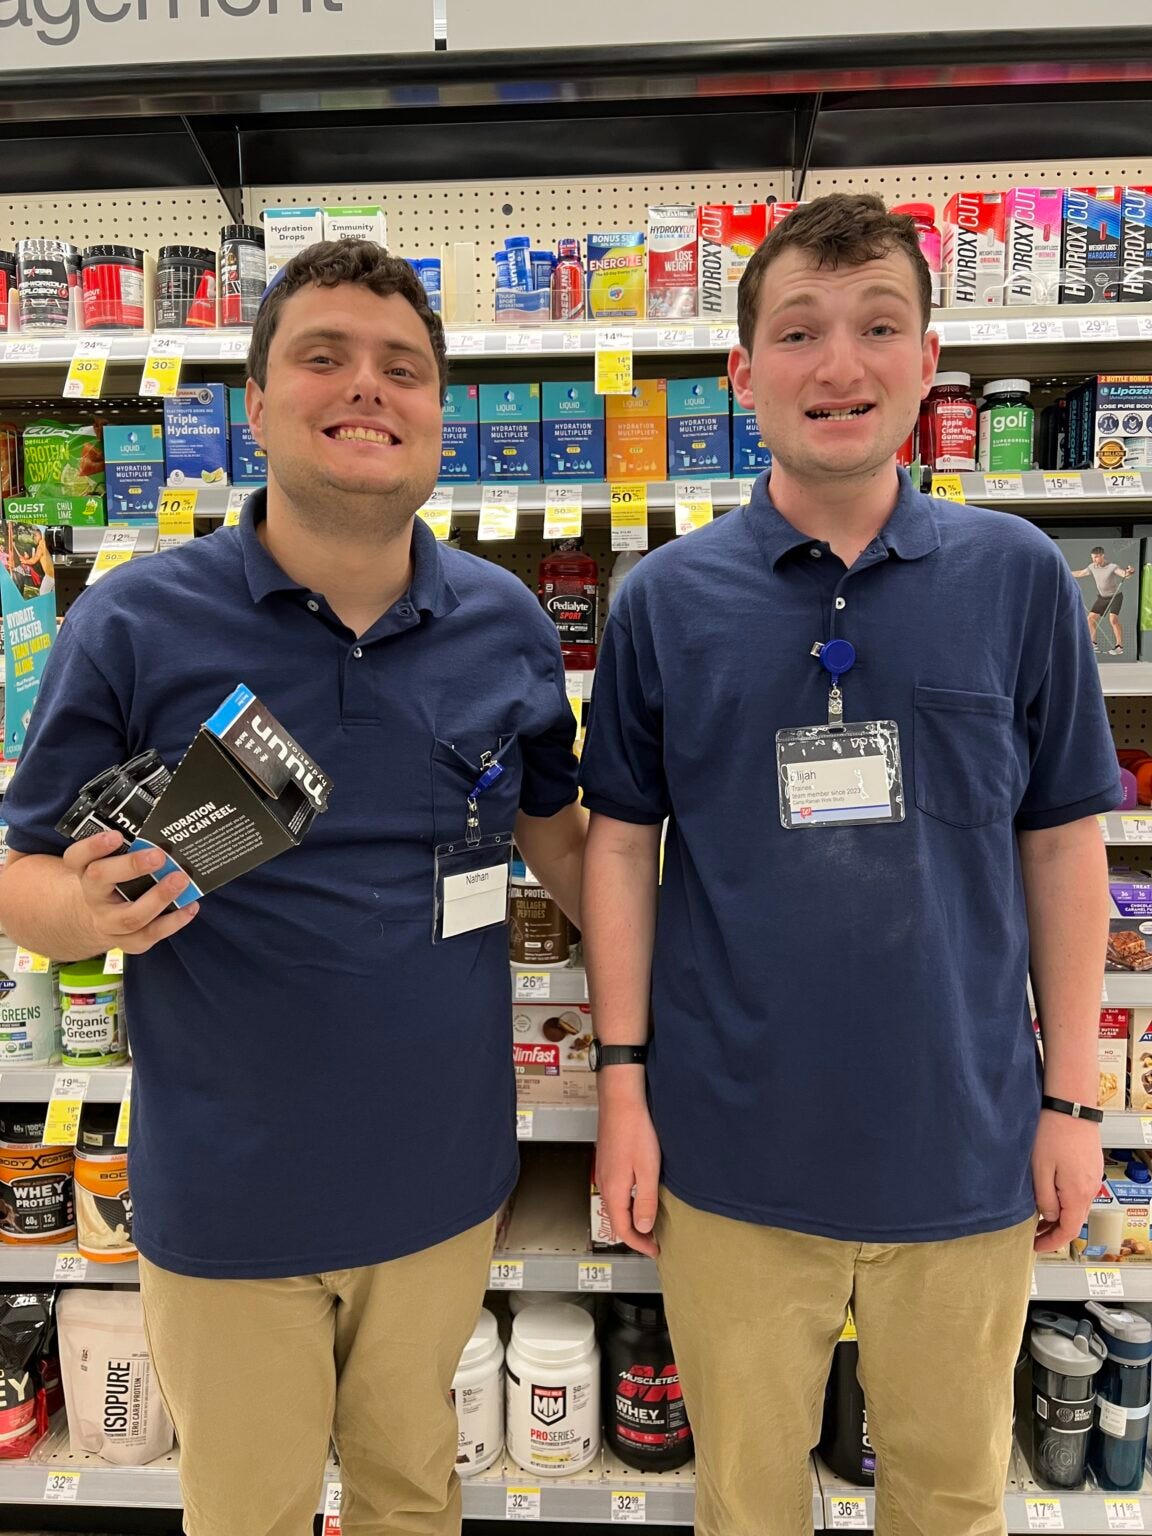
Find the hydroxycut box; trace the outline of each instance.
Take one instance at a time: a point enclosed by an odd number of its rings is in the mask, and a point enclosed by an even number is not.
[[[1013,304],[1054,304],[1058,302],[1062,247],[1064,193],[1062,189],[1025,187],[1008,190],[1005,199],[1007,253],[1008,303]]]
[[[103,436],[105,464],[107,513],[111,520],[156,520],[159,500],[165,481],[163,428],[159,422],[130,426],[105,426]]]
[[[746,477],[771,468],[772,462],[771,452],[763,438],[755,412],[741,405],[733,394],[731,423],[732,439],[732,474],[736,477]]]
[[[590,319],[642,318],[645,313],[645,235],[643,231],[593,231],[587,233],[588,310]]]
[[[1126,187],[1123,192],[1122,209],[1122,244],[1121,257],[1122,271],[1119,300],[1126,302],[1152,302],[1152,187]]]
[[[673,478],[701,473],[713,478],[728,477],[731,473],[729,381],[726,376],[667,380],[668,444],[668,473]]]
[[[1122,274],[1121,241],[1122,188],[1116,187],[1079,187],[1066,190],[1064,216],[1063,277],[1060,294],[1060,303],[1086,303],[1117,300]]]
[[[736,317],[738,284],[754,252],[763,241],[767,232],[768,209],[765,204],[747,205],[706,205],[700,207],[698,215],[699,313],[702,318],[717,319]]]
[[[605,477],[605,439],[604,396],[596,394],[590,380],[561,382],[545,382],[542,386],[542,447],[543,477],[545,481],[602,481]]]
[[[945,304],[949,307],[1003,305],[1006,266],[1004,194],[997,192],[961,192],[953,196],[946,205],[943,217],[943,253]]]
[[[541,480],[540,441],[540,384],[483,384],[479,386],[480,481],[503,480],[537,481]]]
[[[328,240],[350,239],[371,241],[383,247],[387,246],[387,231],[385,214],[379,206],[330,207],[323,210],[324,238]]]
[[[647,249],[648,268],[647,311],[649,318],[660,320],[696,317],[698,307],[698,257],[697,212],[695,205],[652,206],[648,210]]]
[[[269,283],[276,274],[292,257],[325,238],[324,210],[312,207],[265,209],[262,215],[265,233],[266,278]]]
[[[636,479],[662,483],[667,477],[667,380],[636,380],[631,394],[605,396],[606,475],[609,481]]]
[[[222,384],[199,384],[179,388],[175,395],[164,399],[164,443],[168,485],[172,487],[229,483],[229,430],[227,388]]]
[[[229,388],[230,449],[231,476],[235,485],[265,483],[267,479],[267,459],[265,451],[255,440],[247,415],[245,390],[241,388]]]
[[[441,465],[438,480],[452,482],[477,482],[480,478],[479,455],[479,393],[477,384],[457,384],[449,386],[446,392],[443,410]]]

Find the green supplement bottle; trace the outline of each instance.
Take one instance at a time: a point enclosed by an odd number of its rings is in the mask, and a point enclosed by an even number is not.
[[[1030,381],[1019,379],[1001,379],[987,384],[979,415],[979,466],[986,473],[1019,473],[1033,468],[1034,413],[1029,397]]]

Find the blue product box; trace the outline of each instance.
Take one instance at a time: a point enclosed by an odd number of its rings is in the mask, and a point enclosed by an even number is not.
[[[605,449],[604,396],[596,394],[590,380],[567,382],[545,382],[542,386],[542,454],[544,480],[549,481],[602,481],[605,477]]]
[[[443,407],[442,450],[439,480],[451,482],[476,482],[480,479],[479,466],[478,386],[474,384],[459,384],[448,387]]]
[[[757,419],[754,412],[742,407],[733,395],[731,426],[732,448],[731,460],[733,477],[743,477],[759,473],[772,467],[771,452],[762,437]]]
[[[538,290],[528,291],[508,289],[495,289],[494,310],[496,321],[502,323],[536,325],[548,322],[551,318],[551,290]]]
[[[156,521],[159,499],[165,483],[163,429],[159,422],[132,426],[108,426],[103,429],[103,449],[105,462],[107,518],[111,521],[129,520]]]
[[[541,476],[540,411],[540,385],[536,383],[480,384],[479,404],[480,478],[482,482],[496,480],[539,481]]]
[[[245,390],[241,388],[229,388],[230,454],[232,479],[235,484],[264,484],[267,480],[267,463],[265,451],[258,444],[252,434],[246,411]]]
[[[227,388],[222,384],[198,384],[179,388],[175,396],[164,399],[164,435],[167,484],[174,487],[229,483],[229,437]]]
[[[668,473],[670,479],[698,473],[715,478],[726,478],[731,474],[730,417],[730,390],[727,376],[667,381],[667,409]]]

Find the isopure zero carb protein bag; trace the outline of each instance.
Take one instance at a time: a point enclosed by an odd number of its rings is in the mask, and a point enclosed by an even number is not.
[[[74,1288],[61,1293],[57,1305],[61,1363],[72,1454],[92,1453],[115,1465],[143,1465],[173,1450],[174,1430],[161,1397],[144,1330],[141,1300],[137,1292]]]

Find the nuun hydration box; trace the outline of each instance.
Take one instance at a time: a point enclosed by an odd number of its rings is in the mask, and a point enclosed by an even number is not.
[[[944,209],[943,254],[946,307],[960,307],[971,305],[1003,305],[1006,270],[1004,195],[998,192],[961,192],[951,198]]]
[[[728,477],[732,471],[729,435],[729,382],[726,376],[667,381],[668,439],[668,465],[671,478],[701,473],[715,478]]]
[[[1056,304],[1059,298],[1059,278],[1062,256],[1062,227],[1064,194],[1062,189],[1025,187],[1012,189],[1006,194],[1005,207],[1007,250],[1008,304]]]
[[[645,234],[641,231],[596,231],[587,233],[588,306],[590,319],[643,318],[645,311]]]
[[[245,390],[241,388],[229,388],[230,447],[232,479],[235,484],[261,484],[267,481],[267,460],[265,451],[255,440],[247,415]]]
[[[540,439],[540,387],[538,383],[480,384],[479,401],[480,481],[503,480],[536,481],[541,480]]]
[[[696,317],[698,304],[698,261],[697,210],[694,205],[653,206],[648,209],[647,251],[648,257],[648,286],[647,311],[649,318],[660,320]]]
[[[155,520],[165,479],[163,429],[159,422],[128,426],[108,426],[103,429],[103,444],[105,464],[107,513],[109,520]]]
[[[738,477],[745,477],[771,468],[772,460],[771,452],[762,436],[755,412],[741,405],[733,394],[731,423],[732,433],[732,475]]]
[[[1068,189],[1065,196],[1063,265],[1064,273],[1060,296],[1060,303],[1085,303],[1117,300],[1122,274],[1121,237],[1122,188],[1117,187],[1079,187]]]
[[[199,384],[180,387],[175,395],[164,399],[164,442],[168,485],[174,487],[211,484],[227,484],[229,476],[229,439],[227,390],[223,384]]]
[[[443,408],[442,449],[439,480],[454,482],[475,482],[480,479],[479,464],[479,397],[477,384],[455,384],[447,389]]]
[[[303,207],[299,208],[275,208],[265,209],[262,216],[265,232],[266,276],[268,283],[288,261],[308,247],[325,239],[325,213],[321,208]]]
[[[601,481],[605,478],[605,443],[604,396],[596,394],[590,380],[563,382],[545,382],[542,386],[542,446],[543,476],[544,480]]]

